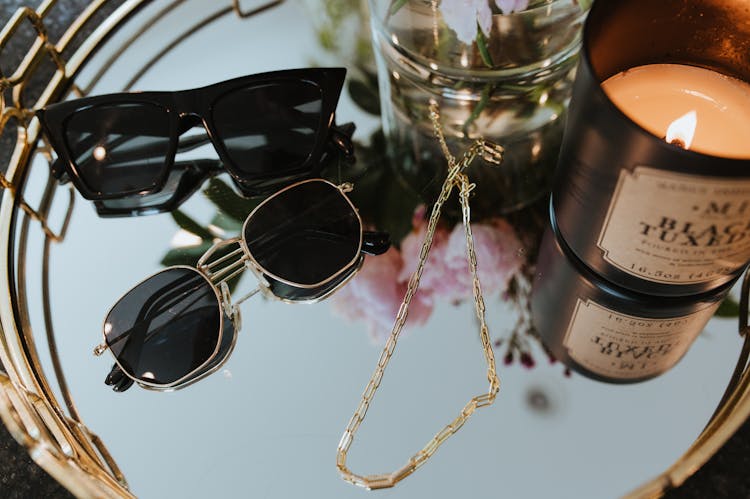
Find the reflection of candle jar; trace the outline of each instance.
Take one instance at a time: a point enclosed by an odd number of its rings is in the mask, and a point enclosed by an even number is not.
[[[544,344],[556,358],[572,369],[590,378],[612,383],[631,383],[650,379],[666,372],[680,360],[726,296],[734,280],[715,290],[692,297],[656,297],[633,292],[614,285],[602,279],[580,262],[560,238],[549,229],[542,241],[531,297],[532,319]]]
[[[688,295],[713,289],[735,279],[750,257],[750,83],[750,17],[740,2],[700,0],[687,4],[682,0],[614,0],[595,3],[584,29],[584,44],[553,192],[553,210],[560,233],[577,257],[605,278],[625,288],[649,294],[669,296]]]

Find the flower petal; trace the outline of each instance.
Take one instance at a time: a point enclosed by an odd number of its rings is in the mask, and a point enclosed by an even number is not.
[[[530,0],[495,0],[495,3],[500,10],[504,14],[509,14],[527,9]]]
[[[477,0],[442,0],[440,3],[440,11],[443,15],[443,20],[447,26],[455,32],[458,40],[470,46],[477,34],[477,23],[476,6]],[[480,0],[482,3],[487,4],[487,0]]]
[[[492,24],[492,14],[490,6],[488,1],[484,0],[477,0],[475,3],[476,15],[476,19],[479,26],[485,35],[485,36],[489,36],[491,30]]]

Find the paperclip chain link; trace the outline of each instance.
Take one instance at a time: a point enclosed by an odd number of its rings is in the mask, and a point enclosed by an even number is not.
[[[477,409],[493,403],[500,386],[487,324],[485,320],[485,306],[478,276],[476,256],[470,222],[469,195],[474,186],[463,172],[479,154],[490,163],[500,164],[503,156],[503,147],[477,139],[457,162],[450,152],[440,125],[437,105],[433,102],[429,108],[435,135],[448,162],[449,172],[431,212],[424,241],[420,250],[418,264],[409,281],[403,301],[398,311],[393,328],[380,355],[376,368],[365,389],[360,402],[346,428],[337,448],[337,467],[344,480],[368,489],[390,488],[408,476],[425,463],[450,436],[457,432]],[[362,423],[383,377],[386,368],[393,354],[401,331],[406,322],[411,301],[417,290],[431,247],[443,205],[448,199],[454,187],[458,187],[465,235],[468,261],[473,283],[472,289],[476,315],[479,322],[481,340],[487,365],[488,392],[474,397],[467,403],[457,417],[436,434],[424,447],[410,458],[405,466],[391,473],[376,475],[359,475],[350,471],[346,464],[347,456],[357,431]]]

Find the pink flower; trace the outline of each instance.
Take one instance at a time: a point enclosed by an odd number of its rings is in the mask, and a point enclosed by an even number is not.
[[[465,44],[470,45],[477,35],[477,25],[481,28],[485,35],[489,34],[492,24],[492,15],[488,0],[441,0],[440,7],[445,24],[449,27],[456,33],[456,37]]]
[[[438,226],[435,232],[430,252],[420,280],[420,290],[432,295],[433,291],[445,287],[454,287],[459,284],[451,279],[456,276],[449,274],[445,264],[445,253],[450,234],[444,227]],[[403,260],[403,265],[397,279],[401,282],[408,282],[418,265],[420,252],[424,241],[427,227],[427,221],[424,216],[426,210],[424,206],[419,206],[415,212],[413,218],[413,230],[401,243],[401,253]]]
[[[435,296],[455,302],[472,298],[473,279],[470,273],[466,252],[466,241],[463,224],[457,224],[450,233],[445,228],[437,227],[430,253],[421,280],[420,289],[426,292],[430,297]],[[477,262],[477,269],[483,293],[488,295],[505,290],[512,276],[519,271],[524,262],[523,247],[511,225],[503,219],[498,218],[488,223],[471,223]],[[399,281],[407,281],[416,268],[425,234],[427,222],[424,218],[425,209],[421,206],[415,213],[413,220],[414,230],[402,241],[401,251],[404,264],[398,276]]]
[[[515,12],[525,10],[528,6],[530,0],[495,0],[495,3],[502,13],[506,15]]]
[[[492,25],[492,13],[489,0],[442,0],[439,7],[446,25],[455,31],[457,39],[469,46],[477,36],[477,25],[481,29],[485,36],[489,36]],[[495,0],[495,4],[504,15],[527,9],[530,0]]]
[[[524,262],[523,247],[509,223],[503,219],[498,218],[489,223],[472,223],[471,225],[477,262],[477,270],[483,293],[489,295],[505,290],[510,280],[521,268]],[[453,277],[449,280],[458,284],[452,287],[444,287],[433,290],[436,295],[443,296],[453,301],[458,301],[472,297],[473,280],[469,268],[466,253],[466,239],[463,225],[458,224],[451,233],[444,255],[446,273]]]
[[[392,247],[385,254],[374,257],[367,257],[362,268],[356,276],[332,297],[334,311],[350,320],[362,320],[366,322],[369,334],[374,342],[383,343],[390,333],[406,290],[406,283],[398,281],[397,277],[403,265],[402,259],[398,250]],[[426,297],[424,293],[417,293],[412,300],[406,326],[424,324],[432,313],[432,301]]]
[[[420,206],[415,212],[412,220],[413,230],[402,240],[400,251],[392,247],[385,254],[374,257],[367,257],[360,272],[332,298],[334,311],[340,315],[351,320],[364,320],[374,341],[382,343],[390,333],[410,280],[417,266],[427,228],[426,207]],[[455,302],[471,300],[473,282],[466,255],[466,242],[463,224],[457,224],[450,233],[445,227],[437,226],[431,249],[420,282],[420,286],[411,303],[406,326],[424,324],[431,315],[435,297]],[[477,261],[477,268],[483,292],[486,296],[506,289],[511,277],[519,271],[524,262],[522,246],[510,224],[503,219],[495,219],[487,223],[471,224]]]

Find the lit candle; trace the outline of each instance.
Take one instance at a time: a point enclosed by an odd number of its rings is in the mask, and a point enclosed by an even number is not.
[[[653,296],[685,297],[712,292],[736,279],[750,261],[750,55],[750,11],[744,2],[718,2],[714,0],[604,0],[593,2],[584,27],[582,49],[551,197],[551,218],[561,240],[584,265],[615,286]]]
[[[700,67],[675,64],[652,64],[636,67],[622,72],[606,80],[601,86],[615,105],[631,119],[656,136],[664,138],[670,125],[678,120],[688,125],[687,136],[677,136],[677,143],[697,152],[717,156],[733,158],[750,158],[750,84]],[[690,127],[695,127],[694,136],[690,142]]]

